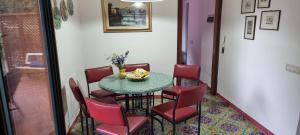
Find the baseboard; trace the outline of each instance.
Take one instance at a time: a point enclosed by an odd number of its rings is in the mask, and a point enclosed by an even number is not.
[[[76,117],[74,121],[72,123],[70,127],[67,132],[67,135],[71,135],[71,131],[74,127],[79,118],[80,114],[80,112],[79,112]]]
[[[234,110],[243,115],[244,118],[249,121],[253,124],[258,128],[263,131],[266,135],[276,135],[273,133],[268,129],[259,123],[253,118],[239,108],[224,97],[218,93],[217,92],[217,96],[218,96],[222,99],[227,103],[230,105],[228,106],[234,109]]]

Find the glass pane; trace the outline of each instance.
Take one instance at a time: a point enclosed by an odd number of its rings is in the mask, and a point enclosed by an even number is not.
[[[42,33],[39,10],[39,5],[38,0],[0,0],[0,30],[1,54],[0,52],[2,66],[5,76],[7,94],[7,98],[9,103],[10,111],[13,122],[16,135],[45,135],[54,134],[54,125],[51,102],[46,59],[44,53],[43,37]]]

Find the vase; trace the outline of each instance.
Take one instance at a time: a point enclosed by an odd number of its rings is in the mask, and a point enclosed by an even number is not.
[[[119,69],[119,79],[125,79],[126,77],[126,69]]]

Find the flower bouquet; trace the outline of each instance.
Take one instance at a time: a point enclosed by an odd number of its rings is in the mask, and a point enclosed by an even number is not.
[[[124,68],[125,61],[129,53],[129,51],[126,51],[125,54],[117,55],[119,54],[113,53],[112,56],[108,57],[107,59],[111,61],[113,65],[116,65],[114,66],[118,67],[119,71],[119,78],[121,79],[125,79],[126,75],[126,70]]]

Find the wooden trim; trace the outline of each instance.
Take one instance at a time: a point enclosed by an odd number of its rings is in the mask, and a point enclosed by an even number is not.
[[[76,117],[74,121],[72,123],[70,127],[67,132],[67,135],[73,135],[71,133],[72,129],[76,126],[75,125],[79,118],[80,114],[80,112],[79,112]]]
[[[178,10],[177,25],[177,64],[182,64],[182,39],[183,25],[182,27],[183,23],[183,1],[185,0],[178,0]]]
[[[178,10],[177,25],[177,64],[181,64],[183,63],[182,56],[182,41],[183,25],[183,6],[184,0],[178,0]],[[181,79],[176,79],[176,84],[179,84],[181,81]]]
[[[267,135],[274,135],[274,133],[273,133],[268,129],[259,123],[253,118],[243,111],[228,100],[224,97],[218,93],[217,92],[217,96],[221,98],[223,100],[228,104],[229,104],[229,107],[233,109],[239,113],[242,114],[242,115],[245,119],[249,121],[253,124],[263,132]]]
[[[219,58],[220,40],[221,23],[222,7],[222,0],[216,0],[215,7],[215,15],[214,30],[214,34],[213,51],[212,69],[211,84],[211,94],[216,95],[217,93],[218,76]]]

